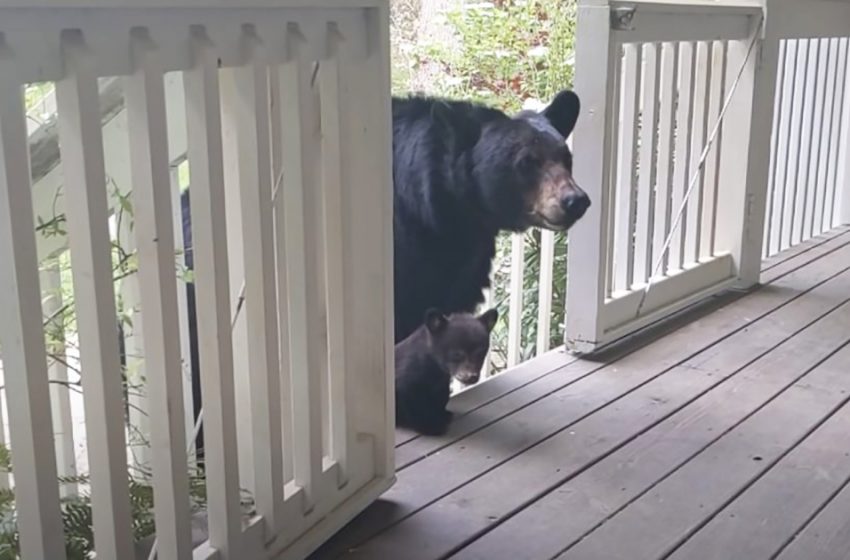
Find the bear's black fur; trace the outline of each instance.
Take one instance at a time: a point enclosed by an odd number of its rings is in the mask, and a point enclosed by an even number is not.
[[[438,308],[446,312],[472,312],[483,299],[482,290],[489,285],[489,275],[498,231],[522,231],[534,225],[564,231],[580,219],[590,204],[589,198],[572,180],[572,156],[564,141],[573,130],[579,111],[579,98],[570,91],[562,91],[542,113],[525,111],[512,118],[500,111],[479,104],[426,97],[397,98],[393,100],[393,133],[395,341],[403,340],[420,325],[426,309]]]
[[[434,309],[426,311],[423,325],[395,347],[396,381],[395,395],[396,403],[396,424],[427,435],[440,435],[446,432],[452,416],[446,409],[450,393],[450,384],[453,377],[466,384],[477,383],[489,346],[489,337],[497,318],[497,311],[492,309],[477,317],[470,314],[458,314],[446,315]]]

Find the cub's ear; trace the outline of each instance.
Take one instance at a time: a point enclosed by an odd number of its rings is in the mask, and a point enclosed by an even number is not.
[[[543,114],[556,129],[564,138],[568,138],[572,132],[578,119],[580,108],[580,102],[578,97],[572,90],[563,90],[558,93],[550,104],[543,110]]]
[[[481,124],[471,116],[468,105],[439,100],[434,102],[431,111],[432,122],[437,129],[450,154],[458,155],[472,149],[480,139],[481,133]]]
[[[498,318],[498,312],[496,308],[493,308],[488,310],[479,316],[479,320],[483,323],[486,328],[488,332],[492,332]]]
[[[447,317],[440,311],[436,309],[429,309],[425,315],[425,323],[427,330],[433,334],[437,334],[444,330],[448,323]]]

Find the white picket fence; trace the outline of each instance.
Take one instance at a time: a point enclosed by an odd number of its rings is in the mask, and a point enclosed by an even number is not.
[[[589,352],[622,338],[697,301],[731,287],[747,288],[758,282],[761,258],[849,221],[850,187],[848,183],[847,58],[846,22],[850,20],[850,4],[820,0],[769,1],[766,21],[759,3],[729,0],[722,2],[652,2],[580,0],[577,31],[576,89],[584,103],[574,137],[577,180],[595,203],[571,233],[566,343],[574,351]]]
[[[35,3],[0,2],[0,292],[2,360],[13,474],[1,483],[14,486],[22,558],[65,558],[57,475],[90,474],[79,487],[62,485],[63,493],[90,492],[97,558],[135,558],[127,476],[143,466],[152,472],[157,558],[303,558],[392,483],[392,305],[388,7],[386,2],[204,1],[137,6],[128,1],[63,3],[46,0]],[[191,399],[187,394],[185,297],[174,256],[182,244],[176,152],[182,142],[189,166],[203,410],[207,531],[199,547],[193,541],[188,472],[193,459]],[[54,82],[61,158],[59,167],[31,176],[28,135],[21,86],[34,82]],[[138,457],[128,460],[119,341],[145,383],[145,395],[129,395],[131,424],[151,440]],[[117,334],[112,243],[116,240],[138,260],[138,274],[118,286],[133,323],[124,341]],[[73,305],[77,325],[65,341],[45,348],[45,320],[66,304]],[[33,214],[42,217],[47,200],[68,235],[36,236]],[[124,93],[121,114],[104,124],[104,91],[117,79]],[[62,302],[58,290],[65,284],[51,258],[70,256],[73,298]],[[121,225],[112,183],[132,201],[132,227]],[[75,390],[83,393],[84,423],[74,424]],[[67,381],[78,368],[81,387]],[[78,465],[80,439],[87,465]],[[244,309],[237,313],[244,283]]]

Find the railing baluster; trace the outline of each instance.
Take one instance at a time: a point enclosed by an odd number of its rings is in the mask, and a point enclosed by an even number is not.
[[[555,251],[555,232],[548,230],[541,230],[540,255],[540,265],[538,299],[537,334],[536,351],[538,356],[550,349],[550,344],[552,313],[553,282]]]
[[[635,253],[634,274],[632,278],[632,285],[644,285],[652,273],[652,234],[654,226],[656,198],[654,190],[656,185],[657,173],[658,125],[659,121],[658,102],[658,95],[660,76],[660,64],[661,46],[656,43],[648,43],[643,46],[644,67],[642,80],[643,93],[639,156],[640,173],[638,182],[636,228],[634,241]]]
[[[720,129],[706,159],[705,165],[703,191],[704,196],[701,223],[700,245],[697,254],[697,259],[707,259],[714,256],[715,248],[717,213],[718,208],[717,204],[720,160],[719,156],[723,141],[722,129]],[[713,128],[718,118],[726,95],[727,49],[727,43],[723,41],[717,41],[710,45],[711,73],[712,78],[708,83],[708,89],[707,122],[709,130]]]
[[[778,229],[774,221],[778,199],[777,194],[781,187],[778,177],[779,171],[782,167],[783,161],[779,159],[779,148],[785,137],[781,132],[781,126],[787,122],[786,115],[782,111],[783,106],[787,103],[785,92],[786,88],[786,69],[789,59],[787,41],[780,41],[776,85],[774,96],[774,107],[771,132],[771,145],[766,206],[764,239],[762,257],[766,258],[774,253],[773,245],[774,233]]]
[[[225,558],[238,558],[241,550],[241,516],[234,392],[233,350],[231,332],[231,308],[228,272],[227,235],[225,224],[225,198],[218,62],[213,46],[200,28],[192,29],[192,46],[195,58],[194,67],[185,73],[184,79],[191,179],[191,210],[199,352],[204,416],[205,470],[207,485],[210,545],[220,551]]]
[[[808,157],[809,167],[807,177],[807,188],[806,209],[801,236],[801,241],[807,240],[820,232],[818,227],[816,232],[815,225],[819,221],[820,201],[823,197],[823,190],[818,180],[820,174],[821,132],[826,124],[823,119],[826,96],[827,67],[829,55],[828,40],[813,39],[816,46],[816,57],[817,71],[815,77],[815,84],[816,90],[813,101],[812,118],[810,133],[810,145]],[[822,213],[820,218],[822,222]]]
[[[671,202],[674,158],[675,116],[675,103],[677,84],[677,71],[679,56],[678,46],[674,43],[664,43],[662,49],[660,97],[659,122],[658,157],[655,205],[654,233],[652,243],[652,267],[654,268],[659,259],[663,261],[659,272],[666,271],[669,253],[662,253],[671,225]]]
[[[823,70],[822,95],[820,103],[819,121],[816,126],[816,141],[818,145],[816,156],[816,169],[814,181],[817,192],[816,196],[811,235],[818,235],[829,229],[824,227],[828,194],[826,179],[829,150],[829,140],[833,124],[832,120],[833,98],[835,94],[837,62],[837,40],[828,39],[822,39],[821,48],[822,66]]]
[[[51,333],[52,340],[47,349],[49,353],[48,368],[53,428],[55,442],[58,476],[70,479],[77,475],[70,400],[66,349],[64,316],[61,312],[63,301],[61,291],[61,273],[58,258],[54,258],[41,273],[42,289],[44,291],[43,310],[46,331]],[[60,485],[60,496],[65,497],[77,495],[77,483],[69,481]],[[56,319],[48,320],[55,314],[59,314]]]
[[[808,215],[810,220],[811,205],[808,192],[812,190],[809,183],[809,170],[811,162],[811,153],[814,118],[814,102],[817,95],[819,86],[817,80],[819,69],[819,42],[815,39],[807,39],[806,73],[803,104],[797,108],[802,114],[801,123],[799,151],[796,156],[798,160],[797,181],[797,196],[793,202],[794,206],[793,223],[790,240],[792,246],[802,242]]]
[[[623,65],[625,54],[622,46],[613,44],[609,46],[608,66],[605,73],[610,73],[608,92],[605,99],[606,111],[611,114],[605,130],[606,140],[610,145],[608,157],[605,161],[606,187],[606,200],[605,210],[601,215],[605,230],[605,244],[599,249],[603,254],[601,262],[605,265],[602,274],[605,284],[602,300],[611,296],[615,290],[616,274],[614,263],[616,248],[617,207],[620,196],[618,192],[619,148],[623,116],[622,112],[623,84]]]
[[[289,302],[287,277],[286,222],[282,180],[283,176],[283,157],[281,104],[286,101],[282,98],[278,66],[270,66],[269,71],[269,78],[272,157],[273,199],[276,274],[277,284],[277,302],[280,392],[283,453],[283,469],[284,483],[290,482],[294,476],[293,416],[292,403],[290,339],[289,330]]]
[[[509,296],[509,308],[507,354],[507,366],[511,367],[518,364],[521,359],[523,300],[523,286],[525,263],[524,255],[525,239],[522,233],[511,234],[511,266]]]
[[[248,368],[253,466],[253,491],[258,513],[263,516],[270,531],[277,532],[283,527],[283,486],[282,427],[279,396],[280,388],[273,230],[269,86],[265,48],[252,29],[245,29],[242,39],[243,55],[248,63],[234,70],[232,103],[225,106],[225,112],[235,123],[238,184],[242,221],[242,255],[245,277]]]
[[[792,77],[794,88],[790,116],[790,130],[787,167],[785,178],[785,190],[782,202],[780,242],[779,249],[783,250],[791,246],[794,224],[799,183],[798,176],[798,167],[802,129],[803,105],[805,94],[805,84],[808,71],[806,63],[808,56],[808,42],[803,39],[795,41],[797,45],[795,71]]]
[[[840,131],[838,147],[839,168],[836,173],[836,181],[831,198],[831,221],[826,229],[830,229],[839,225],[850,223],[850,129],[850,109],[846,108],[850,100],[850,39],[845,38],[844,63],[844,84],[841,90],[841,98],[843,102],[843,108],[839,125]]]
[[[0,340],[6,389],[11,444],[14,454],[13,468],[15,481],[17,523],[21,558],[64,560],[65,551],[59,505],[56,465],[51,422],[45,420],[51,416],[45,343],[43,331],[27,134],[22,87],[17,80],[12,53],[0,42],[0,264],[0,312],[3,318],[0,322]]]
[[[97,78],[93,57],[86,49],[81,36],[69,33],[63,42],[68,75],[57,83],[57,98],[68,226],[80,347],[80,361],[85,373],[82,377],[91,481],[94,532],[97,554],[106,558],[129,558],[133,554],[124,427],[124,400],[121,380],[108,219],[107,196]]]
[[[144,353],[147,370],[148,405],[151,445],[157,549],[163,558],[187,559],[191,557],[191,533],[185,432],[183,409],[183,391],[177,289],[175,269],[172,200],[169,166],[167,122],[162,69],[154,46],[146,35],[140,33],[132,38],[136,70],[126,81],[125,91],[130,144],[136,241],[139,257],[138,279],[142,309],[142,326],[145,344]]]
[[[286,246],[286,267],[288,294],[291,383],[293,415],[294,481],[304,490],[304,511],[310,511],[321,497],[320,481],[323,455],[320,362],[326,358],[319,340],[322,328],[318,306],[321,295],[317,280],[319,251],[313,225],[307,221],[307,212],[312,218],[319,178],[320,128],[317,93],[312,86],[312,64],[303,54],[304,38],[296,27],[289,27],[290,60],[280,68],[281,112],[284,175],[282,189]]]
[[[624,70],[622,91],[623,95],[622,101],[619,160],[619,171],[617,181],[616,211],[615,216],[614,290],[629,290],[634,276],[635,255],[634,250],[635,212],[638,168],[636,159],[639,133],[639,120],[642,72],[642,51],[639,45],[627,44],[625,48]]]
[[[679,43],[679,54],[678,95],[676,121],[676,137],[674,157],[674,179],[672,193],[672,212],[674,217],[684,203],[684,197],[690,181],[689,170],[691,158],[690,151],[691,126],[693,115],[693,97],[695,78],[696,45],[692,43]],[[678,227],[678,231],[674,232],[669,251],[669,271],[675,271],[681,269],[685,263],[686,238],[685,233],[690,226],[688,222],[688,213],[684,213]]]
[[[705,166],[699,168],[699,161],[707,140],[708,127],[712,125],[708,120],[713,65],[710,43],[702,42],[696,44],[696,60],[693,99],[693,116],[690,141],[690,154],[687,178],[689,184],[692,176],[698,173],[699,178],[688,203],[685,234],[685,251],[684,264],[689,265],[698,263],[700,254],[704,200],[706,188],[705,183]]]
[[[329,406],[328,424],[330,429],[329,456],[340,466],[341,484],[347,480],[348,474],[347,464],[348,452],[353,435],[349,429],[346,378],[349,362],[346,351],[345,334],[345,309],[346,281],[344,265],[343,202],[342,190],[343,186],[342,173],[346,165],[346,147],[342,140],[342,123],[346,116],[347,104],[343,101],[348,98],[341,92],[344,64],[340,59],[340,50],[345,47],[336,25],[329,25],[327,30],[329,50],[320,64],[319,72],[322,142],[321,150],[323,158],[322,179],[324,226],[325,279],[327,314]]]
[[[839,41],[838,58],[837,56],[838,67],[836,75],[836,87],[834,97],[832,131],[830,137],[830,145],[827,178],[827,187],[829,191],[828,217],[825,229],[830,229],[840,224],[841,213],[836,211],[836,204],[839,200],[838,193],[839,188],[847,188],[843,185],[837,185],[839,167],[842,163],[841,159],[850,157],[845,151],[841,153],[842,137],[847,138],[847,130],[842,125],[847,120],[845,116],[850,109],[847,108],[847,89],[848,63],[850,63],[850,39],[842,38]]]

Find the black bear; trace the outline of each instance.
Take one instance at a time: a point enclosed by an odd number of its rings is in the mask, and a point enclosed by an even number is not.
[[[395,347],[395,371],[396,424],[427,435],[439,435],[444,434],[453,415],[445,409],[449,400],[451,379],[454,378],[465,384],[473,384],[477,382],[488,351],[490,334],[497,319],[497,311],[492,309],[477,317],[466,313],[448,315],[431,308],[425,314],[424,323]]]
[[[483,299],[483,289],[489,285],[489,275],[498,231],[523,231],[532,226],[565,231],[584,215],[591,201],[572,179],[572,155],[565,142],[577,122],[580,105],[577,95],[565,89],[542,112],[524,111],[511,118],[501,111],[474,103],[418,96],[392,100],[393,140],[395,341],[403,340],[420,325],[426,309],[437,308],[447,312],[472,312]]]

